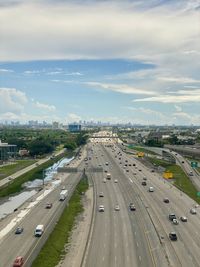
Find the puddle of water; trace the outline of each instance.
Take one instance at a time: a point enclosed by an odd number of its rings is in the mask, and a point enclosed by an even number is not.
[[[27,200],[31,197],[37,193],[37,191],[36,190],[32,190],[30,191],[25,191],[21,193],[16,196],[12,197],[9,198],[9,200],[1,205],[0,206],[0,219],[5,217],[9,214],[11,213],[21,205]],[[50,167],[46,169],[44,173],[45,177],[44,179],[44,183],[47,183],[52,180],[52,184],[53,186],[57,186],[60,181],[53,181],[53,178],[54,176],[57,172],[58,167],[62,167],[69,162],[75,158],[73,157],[71,158],[65,158],[55,163]],[[43,185],[43,181],[39,179],[35,179],[35,180],[28,182],[25,185],[26,188],[32,189]]]
[[[0,218],[4,218],[5,217],[9,214],[11,213],[21,205],[28,199],[33,196],[33,195],[37,193],[36,189],[31,191],[27,191],[23,192],[20,194],[16,196],[12,197],[10,197],[8,201],[1,205],[0,206]]]

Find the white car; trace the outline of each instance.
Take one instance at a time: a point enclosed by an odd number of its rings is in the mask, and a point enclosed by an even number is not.
[[[154,192],[154,188],[153,187],[149,187],[149,192]]]
[[[106,183],[106,179],[104,177],[103,182]]]
[[[114,183],[118,183],[118,180],[116,179],[115,178]]]
[[[187,217],[183,216],[181,216],[180,219],[182,222],[187,222]]]
[[[99,212],[104,212],[104,205],[99,205],[99,210],[98,208]]]
[[[193,208],[191,209],[190,210],[191,215],[192,214],[196,214],[197,213],[195,209]]]
[[[119,204],[115,205],[115,211],[119,211],[120,209],[119,205],[117,205]]]
[[[178,225],[179,223],[180,222],[176,219],[174,219],[172,220],[173,224]]]

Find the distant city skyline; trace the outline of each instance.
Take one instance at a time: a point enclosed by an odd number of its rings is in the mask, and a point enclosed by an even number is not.
[[[199,76],[200,64],[200,22],[199,18],[200,0],[120,0],[116,1],[90,0],[85,1],[77,0],[73,1],[31,0],[2,0],[0,4],[0,33],[0,124],[14,122],[27,123],[32,120],[50,123],[56,122],[66,124],[82,121],[91,121],[114,124],[167,125],[200,125],[200,80]]]

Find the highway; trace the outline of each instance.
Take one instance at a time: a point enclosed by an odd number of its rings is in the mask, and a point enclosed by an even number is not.
[[[48,190],[50,190],[52,186],[47,186],[23,205],[14,213],[4,219],[0,223],[0,251],[5,253],[1,253],[0,262],[0,266],[4,267],[4,266],[8,267],[11,266],[16,256],[23,256],[25,260],[25,264],[22,266],[30,266],[34,258],[40,250],[45,241],[48,237],[56,223],[59,217],[67,203],[67,200],[71,194],[76,184],[79,180],[82,173],[78,172],[74,174],[61,173],[57,174],[58,178],[61,179],[61,183],[56,187],[48,194]],[[43,224],[45,228],[44,234],[39,238],[34,237],[34,230],[38,224]],[[63,186],[68,190],[68,198],[64,201],[59,201],[60,192]],[[24,229],[23,233],[19,235],[15,235],[15,228],[21,225]],[[83,157],[80,159],[75,159],[75,161],[71,163],[72,166],[76,166],[81,164]],[[45,209],[46,203],[53,203],[52,209]],[[8,233],[4,234],[8,227],[10,227],[10,231]],[[48,196],[43,197],[45,193]]]
[[[97,143],[92,145],[93,153],[91,164],[96,165],[100,164],[106,169],[105,162],[109,163],[109,168],[112,178],[105,183],[101,182],[107,173],[97,174],[93,175],[96,198],[95,211],[92,234],[85,257],[85,266],[151,266],[199,266],[200,258],[199,250],[200,248],[200,214],[199,207],[196,207],[197,214],[194,215],[190,213],[190,209],[196,206],[196,203],[157,174],[152,172],[133,157],[122,152],[118,146],[114,144],[108,146],[105,142],[102,146],[100,139]],[[174,225],[168,218],[169,213],[175,213],[179,222],[179,225]],[[171,241],[168,236],[171,231],[175,231],[178,237],[178,241]],[[130,211],[128,206],[131,201],[136,205],[136,211]],[[101,204],[105,205],[105,212],[99,212],[97,206]],[[147,178],[147,186],[140,185],[145,175]],[[179,218],[182,216],[187,216],[188,222],[182,222]],[[117,202],[120,207],[120,211],[114,211],[114,207]],[[153,185],[155,192],[148,192],[148,187]],[[104,191],[104,198],[99,198],[98,193]],[[170,203],[163,203],[165,197],[169,198]],[[118,183],[114,183],[113,179],[118,179]],[[122,153],[120,161],[118,153]],[[126,159],[130,165],[126,167]],[[136,167],[132,165],[136,163]]]

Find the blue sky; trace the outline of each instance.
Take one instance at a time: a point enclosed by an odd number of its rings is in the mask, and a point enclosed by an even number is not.
[[[199,16],[200,0],[175,0],[95,1],[56,1],[32,0],[28,1],[18,0],[0,0],[0,24],[4,26],[0,28],[0,49],[0,121],[17,121],[26,122],[30,120],[49,121],[57,121],[65,123],[82,120],[91,120],[109,122],[128,122],[144,124],[174,124],[181,125],[200,124],[200,20]]]

